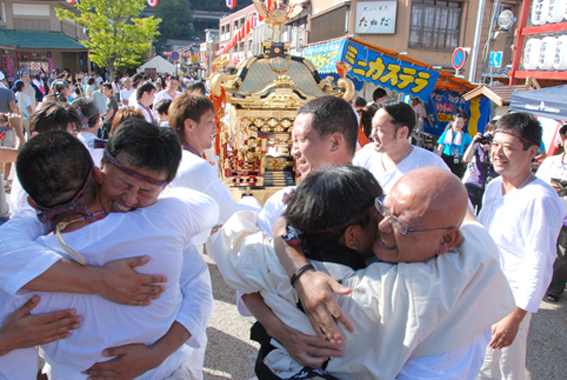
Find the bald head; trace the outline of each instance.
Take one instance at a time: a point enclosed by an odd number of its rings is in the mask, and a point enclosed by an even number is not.
[[[453,174],[450,171],[439,168],[429,167],[414,170],[403,176],[394,186],[391,192],[398,194],[398,201],[405,202],[411,202],[413,211],[416,216],[432,219],[444,220],[448,226],[460,226],[466,214],[468,205],[468,197],[466,189],[458,177]]]
[[[436,168],[420,168],[405,174],[394,186],[383,202],[383,206],[387,211],[380,211],[385,218],[379,223],[379,233],[373,248],[374,253],[380,260],[390,262],[415,262],[424,261],[443,254],[447,252],[459,242],[460,238],[459,228],[466,214],[468,205],[468,197],[464,186],[456,176],[447,170]]]

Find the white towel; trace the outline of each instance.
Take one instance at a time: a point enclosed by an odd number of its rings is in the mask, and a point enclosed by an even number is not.
[[[454,138],[453,140],[453,130],[451,127],[449,130],[448,128],[444,141],[444,145],[455,145],[460,146],[462,143],[462,132],[458,132]]]

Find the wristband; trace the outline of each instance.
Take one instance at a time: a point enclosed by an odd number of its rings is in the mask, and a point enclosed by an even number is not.
[[[310,264],[309,264],[302,267],[295,272],[291,278],[290,281],[291,286],[294,287],[295,282],[296,282],[301,275],[308,270],[312,269],[315,270],[315,268]]]

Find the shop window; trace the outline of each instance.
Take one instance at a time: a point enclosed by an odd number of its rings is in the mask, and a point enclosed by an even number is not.
[[[435,0],[413,0],[412,4],[409,46],[413,47],[451,51],[459,46],[459,40],[462,10],[460,2]]]

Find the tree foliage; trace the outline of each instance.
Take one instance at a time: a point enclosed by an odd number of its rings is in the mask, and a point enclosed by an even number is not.
[[[64,9],[57,9],[57,17],[62,20],[67,18],[76,22],[86,28],[89,39],[83,43],[89,50],[90,59],[98,65],[107,68],[111,77],[114,77],[114,73],[122,66],[138,65],[142,57],[148,52],[155,37],[161,19],[152,17],[139,18],[140,13],[146,6],[146,0],[83,0],[75,3],[78,15]]]
[[[157,17],[167,21],[160,24],[159,29],[160,37],[157,39],[162,42],[168,39],[188,40],[192,35],[192,16],[189,1],[187,0],[163,0],[158,3],[158,6],[154,8],[154,13]]]

